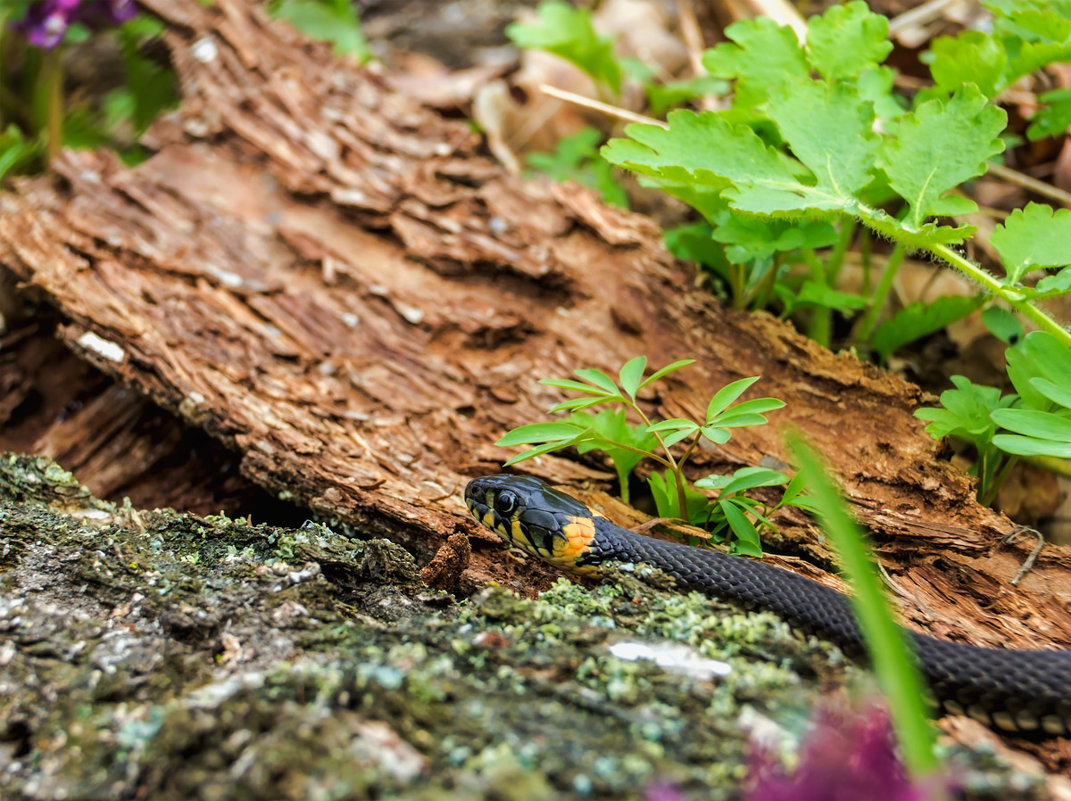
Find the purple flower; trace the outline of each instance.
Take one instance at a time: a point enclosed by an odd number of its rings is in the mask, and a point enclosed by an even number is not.
[[[38,0],[30,5],[22,19],[12,26],[25,34],[28,42],[34,45],[50,49],[61,42],[71,24],[80,23],[94,30],[120,24],[133,17],[137,12],[132,0]]]
[[[647,787],[644,793],[644,801],[685,801],[684,797],[681,793],[672,783],[661,781],[657,781]]]
[[[884,707],[873,705],[862,711],[845,708],[822,708],[816,715],[813,727],[802,744],[797,768],[786,775],[774,753],[761,747],[753,751],[746,801],[868,801],[879,798],[885,801],[925,801],[936,796],[932,791],[943,789],[939,781],[930,786],[912,782],[899,759],[889,718]]]

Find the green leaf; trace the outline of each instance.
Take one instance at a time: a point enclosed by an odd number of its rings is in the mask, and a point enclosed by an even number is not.
[[[677,490],[676,477],[671,473],[654,472],[647,478],[659,517],[674,518],[698,524],[705,523],[708,513],[709,499],[686,483],[684,488],[686,509],[681,511]]]
[[[992,412],[991,417],[996,424],[1015,433],[1059,443],[1063,445],[1071,446],[1071,420],[1063,416],[1051,412],[1028,409],[1000,409]]]
[[[1071,267],[1065,267],[1055,274],[1046,276],[1040,279],[1035,287],[1037,291],[1046,295],[1053,294],[1062,294],[1071,290]]]
[[[802,509],[814,513],[816,510],[813,500],[809,495],[804,494],[806,476],[801,472],[797,472],[789,482],[785,489],[781,499],[775,508],[779,508],[783,506],[791,506]]]
[[[941,196],[961,183],[984,173],[988,159],[1002,152],[1005,146],[999,136],[1006,123],[1006,113],[999,108],[988,104],[985,97],[973,86],[968,85],[955,93],[948,101],[933,99],[922,103],[914,111],[899,118],[895,127],[895,139],[886,143],[879,160],[892,188],[909,203],[910,210],[905,222],[915,229],[921,229],[926,217],[943,213]]]
[[[667,449],[691,436],[693,432],[681,429],[661,437],[665,448]]]
[[[644,88],[649,107],[649,112],[652,116],[660,117],[669,109],[704,97],[721,97],[729,92],[730,86],[726,81],[709,75],[702,75],[693,78],[661,84],[647,83]]]
[[[1058,137],[1064,134],[1071,125],[1071,88],[1050,91],[1042,94],[1037,99],[1044,104],[1030,119],[1030,125],[1027,130],[1027,136],[1032,142],[1045,137]]]
[[[871,181],[875,156],[880,140],[872,129],[875,117],[873,107],[861,101],[857,88],[848,84],[830,85],[822,82],[806,80],[786,83],[771,93],[768,114],[776,124],[796,157],[811,170],[817,180],[811,191],[822,198],[814,208],[840,208],[851,212],[857,204],[854,196]]]
[[[792,219],[780,219],[743,213],[727,208],[716,220],[716,225],[709,237],[726,245],[725,253],[732,262],[739,263],[766,258],[775,254],[805,248],[821,248],[831,246],[837,239],[836,229],[829,222],[822,220]]]
[[[512,457],[505,462],[502,466],[507,467],[531,459],[544,454],[569,447],[569,442],[552,442],[525,451]]]
[[[719,500],[718,505],[725,517],[735,537],[730,549],[733,553],[752,556],[762,556],[761,541],[757,530],[754,525],[739,507],[731,500]]]
[[[541,442],[570,440],[585,432],[584,428],[573,423],[559,422],[547,422],[523,425],[513,429],[498,440],[495,444],[503,447]]]
[[[574,371],[574,374],[586,381],[598,387],[608,394],[618,395],[618,388],[615,382],[604,372],[595,368],[583,368]]]
[[[669,420],[661,421],[647,426],[645,430],[653,435],[657,433],[662,434],[661,439],[665,447],[668,448],[694,434],[700,428],[695,422],[682,418],[674,418]]]
[[[597,83],[606,87],[616,96],[620,93],[622,78],[622,67],[614,56],[612,39],[598,35],[593,27],[589,11],[583,8],[574,8],[565,2],[542,2],[537,9],[539,24],[512,23],[506,27],[506,35],[519,47],[545,50],[571,62],[585,72]]]
[[[758,376],[736,380],[723,387],[711,398],[706,411],[705,421],[709,422],[713,420],[727,408],[754,383],[759,380]]]
[[[944,328],[951,323],[964,317],[981,307],[985,302],[985,297],[942,296],[929,303],[918,301],[907,306],[877,327],[871,339],[870,344],[883,362],[888,360],[889,355],[899,347]]]
[[[548,413],[554,413],[573,410],[574,411],[585,409],[597,405],[609,402],[604,396],[592,397],[588,397],[575,398],[564,401],[553,406],[548,409]]]
[[[731,432],[720,427],[711,425],[706,425],[700,429],[702,436],[715,444],[720,445],[728,442],[731,438]]]
[[[1071,409],[1071,380],[1066,381],[1062,385],[1043,378],[1032,378],[1029,383],[1047,398],[1055,403],[1068,409]]]
[[[832,6],[819,17],[813,17],[809,20],[806,38],[807,50],[811,64],[828,82],[853,79],[865,71],[876,68],[888,55],[894,45],[888,39],[888,20],[884,16],[871,12],[863,0],[857,0],[838,6]]]
[[[637,464],[653,451],[658,444],[658,439],[647,431],[644,425],[631,425],[627,422],[625,409],[605,409],[595,416],[589,413],[575,414],[570,417],[569,421],[591,432],[597,439],[577,443],[578,453],[600,450],[606,453],[615,467],[623,500],[629,502],[628,477]],[[633,448],[645,453],[637,453]]]
[[[788,481],[788,477],[783,473],[768,468],[758,467],[746,467],[736,470],[732,476],[711,475],[696,481],[695,486],[701,489],[720,490],[722,498],[740,492],[759,487],[780,485]]]
[[[1071,458],[1071,443],[1062,443],[1018,435],[1004,434],[996,434],[993,439],[993,444],[1006,453],[1029,456],[1045,456],[1059,458]]]
[[[10,124],[0,137],[0,179],[35,158],[43,149],[40,142],[25,140],[21,131],[16,125]]]
[[[990,416],[993,411],[1006,407],[1016,400],[1016,396],[1010,395],[1002,397],[999,389],[975,384],[965,377],[959,375],[950,377],[956,389],[943,391],[940,397],[941,408],[926,407],[915,410],[914,417],[931,423],[925,429],[933,438],[938,439],[947,436],[954,436],[972,443],[980,450],[987,447],[997,427]]]
[[[367,61],[372,56],[364,37],[356,11],[351,3],[327,3],[314,0],[284,0],[273,7],[272,13],[275,17],[288,20],[295,27],[310,37],[334,43],[335,52],[340,55],[352,54],[361,62]]]
[[[1024,331],[1022,324],[1014,313],[1000,306],[992,305],[982,310],[981,318],[988,331],[996,337],[1007,344],[1017,342],[1022,338]]]
[[[803,282],[794,300],[793,307],[810,305],[828,308],[844,312],[865,308],[868,304],[868,299],[856,294],[841,291],[809,279]]]
[[[539,383],[545,385],[561,389],[589,394],[590,395],[598,395],[602,401],[609,395],[616,396],[618,391],[615,385],[609,392],[602,387],[569,379],[540,379]]]
[[[1007,64],[1005,50],[999,40],[980,31],[964,31],[954,38],[946,36],[939,37],[931,43],[932,60],[930,70],[935,84],[950,95],[968,83],[974,84],[986,98],[992,98],[1006,86],[1004,75]]]
[[[526,162],[533,170],[544,174],[557,181],[573,180],[597,190],[608,204],[628,208],[628,196],[626,191],[616,179],[613,173],[613,167],[599,153],[598,147],[604,138],[604,133],[588,125],[573,134],[560,139],[552,153],[532,152],[525,155]]]
[[[766,397],[768,398],[759,398],[746,401],[733,406],[729,413],[730,415],[749,414],[760,414],[780,409],[784,407],[785,403],[779,399]],[[718,416],[719,425],[722,417]]]
[[[700,427],[694,422],[684,418],[673,418],[667,420],[659,421],[655,423],[648,425],[646,431],[651,432],[678,431],[683,430],[690,434],[695,432]]]
[[[810,71],[804,53],[794,32],[788,26],[779,26],[769,17],[757,17],[736,22],[726,28],[723,34],[730,40],[704,52],[702,60],[704,66],[711,75],[719,78],[736,79],[734,105],[738,109],[751,108],[765,101],[768,91],[793,78],[806,78]]]
[[[1001,225],[997,225],[989,240],[1001,255],[1009,283],[1019,283],[1024,275],[1033,269],[1062,267],[1071,264],[1071,209],[1061,209],[1054,212],[1051,206],[1030,202],[1025,208],[1014,210]]]
[[[1032,379],[1044,378],[1061,387],[1071,387],[1071,351],[1053,335],[1042,331],[1035,331],[1028,334],[1018,343],[1005,351],[1008,375],[1020,397],[1024,406],[1028,408],[1047,410],[1051,407],[1051,400],[1036,388]]]
[[[647,364],[647,360],[646,356],[638,356],[628,361],[620,368],[619,375],[620,386],[630,398],[634,400],[637,392],[641,384],[644,372]]]
[[[695,359],[683,359],[675,361],[670,364],[665,366],[646,378],[640,385],[638,389],[642,389],[670,373],[678,370],[695,362]]]
[[[767,424],[768,420],[762,414],[736,414],[735,410],[731,410],[721,415],[720,415],[711,423],[703,427],[704,432],[709,428],[716,428],[721,429],[739,427],[744,427]]]

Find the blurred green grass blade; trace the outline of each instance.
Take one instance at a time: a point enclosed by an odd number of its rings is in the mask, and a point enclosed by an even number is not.
[[[887,699],[894,727],[908,769],[915,778],[931,774],[938,767],[934,751],[935,738],[925,704],[925,683],[917,667],[906,632],[895,622],[863,533],[850,517],[845,503],[819,456],[798,432],[790,432],[786,438],[789,449],[804,476],[823,529],[833,542],[843,571],[854,591],[852,601],[874,672]]]

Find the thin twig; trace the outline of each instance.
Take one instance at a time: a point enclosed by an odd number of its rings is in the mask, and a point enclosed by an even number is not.
[[[1016,587],[1028,571],[1032,569],[1041,551],[1045,545],[1044,535],[1036,529],[1026,526],[1019,525],[1015,528],[1004,538],[1004,542],[1009,544],[1015,540],[1021,535],[1027,533],[1033,533],[1037,538],[1038,542],[1022,565],[1014,578],[1009,582]]]
[[[890,37],[894,37],[904,29],[924,25],[941,17],[946,6],[951,5],[959,0],[930,0],[890,19],[888,31]]]
[[[1071,207],[1071,193],[1039,180],[1023,173],[998,164],[989,164],[988,173],[994,176],[1053,200],[1067,207]]]
[[[546,94],[556,98],[576,105],[594,110],[630,122],[655,125],[666,129],[670,128],[666,122],[650,117],[616,106],[546,84],[540,84],[539,89]]]

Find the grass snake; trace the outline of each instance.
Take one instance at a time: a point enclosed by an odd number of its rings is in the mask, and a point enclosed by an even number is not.
[[[571,496],[553,489],[537,478],[511,475],[494,475],[471,480],[465,491],[465,501],[474,517],[508,543],[568,571],[598,575],[600,567],[611,563],[648,564],[673,577],[682,589],[693,590],[751,609],[773,611],[791,624],[837,643],[855,658],[864,655],[862,634],[846,596],[787,570],[747,558],[646,537],[618,527]],[[1071,735],[1071,651],[999,649],[972,646],[909,632],[920,666],[937,701],[947,713],[968,715],[998,730],[1045,736]]]

